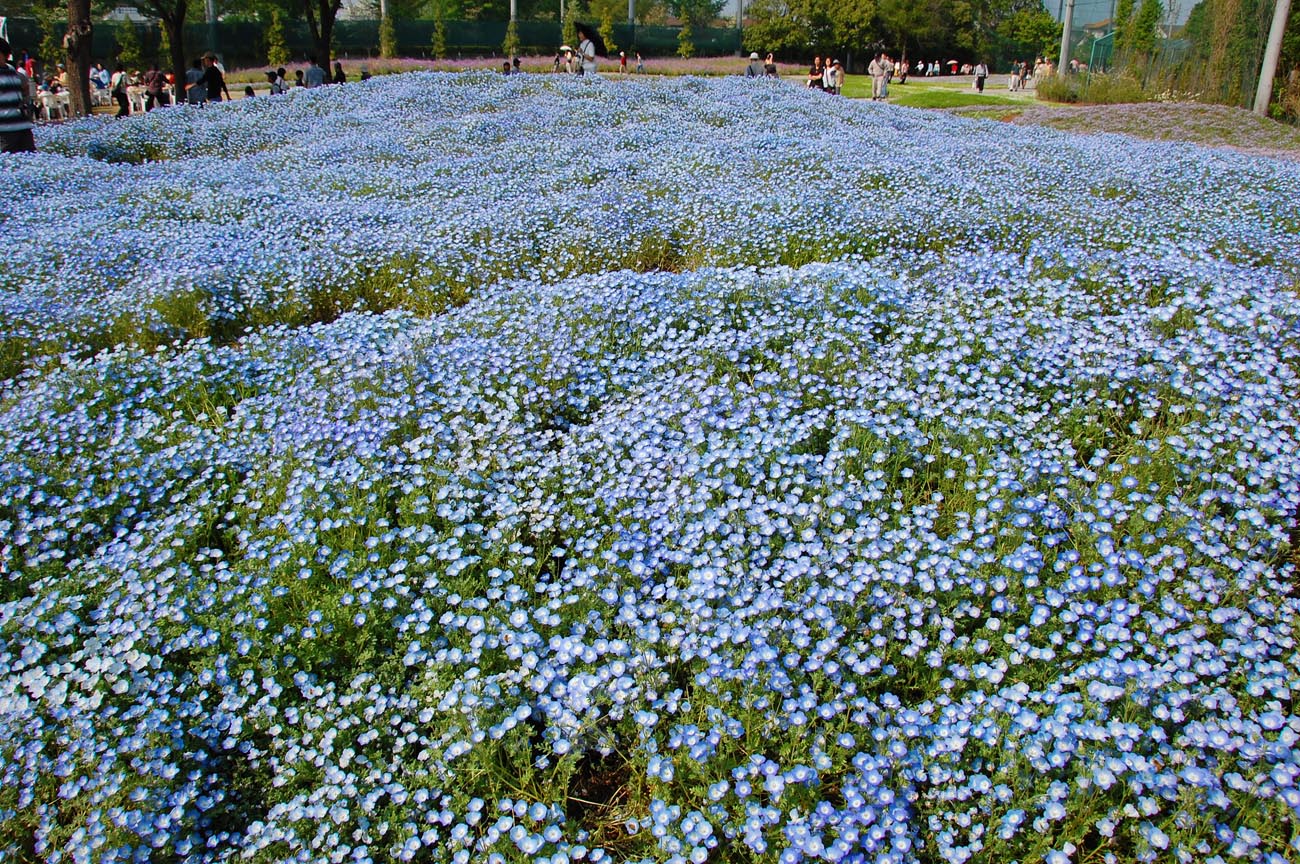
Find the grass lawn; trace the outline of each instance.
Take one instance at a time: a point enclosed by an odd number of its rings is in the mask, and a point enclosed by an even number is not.
[[[1005,76],[992,76],[986,86],[986,93],[980,94],[973,89],[968,78],[930,80],[911,78],[905,85],[895,81],[889,88],[888,102],[905,107],[943,109],[976,106],[1021,105],[1035,100],[1032,92],[1011,93],[1005,89]],[[844,95],[853,98],[871,98],[871,80],[868,75],[846,77]],[[1002,86],[994,87],[992,82],[1001,80]]]

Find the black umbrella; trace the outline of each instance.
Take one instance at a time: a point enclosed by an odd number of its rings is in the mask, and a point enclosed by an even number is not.
[[[575,28],[580,37],[588,39],[592,42],[597,56],[606,57],[608,52],[601,36],[596,28],[582,23],[578,23]]]

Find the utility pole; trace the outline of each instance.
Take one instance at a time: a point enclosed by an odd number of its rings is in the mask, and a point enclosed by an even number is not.
[[[1075,0],[1066,0],[1062,23],[1063,29],[1058,68],[1058,74],[1064,75],[1068,69],[1072,36],[1072,21],[1075,4]]]
[[[743,11],[743,4],[744,0],[736,0],[736,14],[735,23],[737,43],[737,56],[741,56],[743,52],[742,25]]]
[[[215,0],[206,0],[206,12],[208,28],[208,49],[217,53],[217,20]]]
[[[1272,88],[1280,56],[1281,46],[1290,10],[1290,0],[1276,0],[1275,10],[1259,80],[1253,109],[1255,114],[1262,116],[1266,115],[1268,105],[1271,99]]]

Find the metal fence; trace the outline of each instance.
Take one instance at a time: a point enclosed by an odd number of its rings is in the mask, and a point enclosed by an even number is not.
[[[1186,99],[1249,107],[1253,102],[1269,34],[1275,0],[1205,0],[1194,7],[1183,25],[1163,24],[1149,51],[1116,46],[1114,29],[1075,29],[1071,44],[1071,57],[1095,72],[1105,72],[1134,79],[1149,93],[1167,93],[1169,98]],[[1289,72],[1300,62],[1300,45],[1293,38],[1290,56],[1285,51],[1274,84],[1275,98],[1285,97]]]

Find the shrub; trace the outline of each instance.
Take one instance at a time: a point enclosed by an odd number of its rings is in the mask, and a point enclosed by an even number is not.
[[[1058,74],[1046,77],[1039,82],[1037,92],[1039,98],[1048,101],[1064,103],[1101,104],[1117,104],[1152,101],[1154,96],[1138,79],[1125,74],[1088,73],[1076,76]]]

